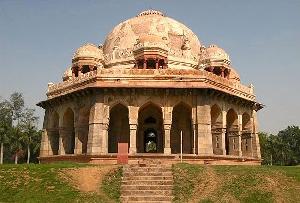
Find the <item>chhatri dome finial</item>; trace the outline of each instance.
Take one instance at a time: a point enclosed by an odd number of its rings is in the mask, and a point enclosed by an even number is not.
[[[165,16],[165,14],[160,11],[151,9],[143,11],[137,15],[137,17],[141,16],[150,15],[156,15]]]

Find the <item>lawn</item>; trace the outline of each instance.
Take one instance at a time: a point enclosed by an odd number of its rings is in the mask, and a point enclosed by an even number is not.
[[[173,192],[175,197],[174,202],[256,202],[300,202],[300,167],[259,166],[209,166],[184,164],[177,164],[173,166],[174,180],[174,185]]]
[[[28,165],[24,164],[20,165],[0,165],[0,202],[114,202],[114,199],[118,199],[118,193],[113,190],[119,187],[113,185],[111,191],[107,192],[103,191],[95,193],[91,192],[81,192],[75,187],[60,177],[59,172],[63,170],[70,169],[74,170],[74,169],[89,166],[85,164],[63,163],[59,163],[55,164],[32,164]],[[103,180],[107,186],[111,184],[111,180],[105,177]],[[114,172],[110,172],[110,176],[114,176]],[[102,188],[100,184],[99,188]],[[114,195],[110,195],[111,192]]]

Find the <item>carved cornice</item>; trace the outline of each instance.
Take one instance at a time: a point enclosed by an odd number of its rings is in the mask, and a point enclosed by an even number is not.
[[[158,88],[197,89],[211,89],[241,98],[241,101],[245,100],[250,101],[255,103],[255,96],[252,92],[250,87],[245,86],[239,83],[235,83],[224,78],[215,75],[206,71],[199,70],[169,69],[102,69],[90,72],[57,84],[48,85],[47,97],[48,95],[48,100],[57,97],[88,88],[142,88]]]

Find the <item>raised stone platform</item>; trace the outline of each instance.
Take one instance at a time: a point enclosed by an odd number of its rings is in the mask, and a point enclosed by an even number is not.
[[[261,165],[261,160],[259,159],[248,157],[231,156],[225,155],[227,156],[219,155],[206,156],[187,154],[183,154],[182,161],[187,163],[196,164],[222,165]],[[83,163],[102,164],[117,164],[117,154],[110,154],[106,155],[59,155],[43,157],[39,157],[40,163],[49,163],[63,161],[67,161]],[[142,153],[134,155],[129,155],[128,164],[137,164],[143,160],[147,161],[148,160],[154,160],[159,161],[165,164],[171,164],[180,162],[180,155],[167,155],[156,153],[151,154],[147,153]]]

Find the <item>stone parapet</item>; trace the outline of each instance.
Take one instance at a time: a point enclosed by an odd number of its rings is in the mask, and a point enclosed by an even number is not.
[[[233,82],[221,77],[217,76],[212,73],[202,70],[187,70],[165,69],[121,69],[101,69],[101,70],[90,72],[60,83],[49,85],[47,95],[49,100],[50,99],[61,96],[72,92],[91,87],[94,88],[110,88],[114,87],[139,88],[192,88],[199,89],[210,88],[236,96],[251,101],[255,101],[255,96],[253,93],[253,87],[249,87],[237,82]]]

